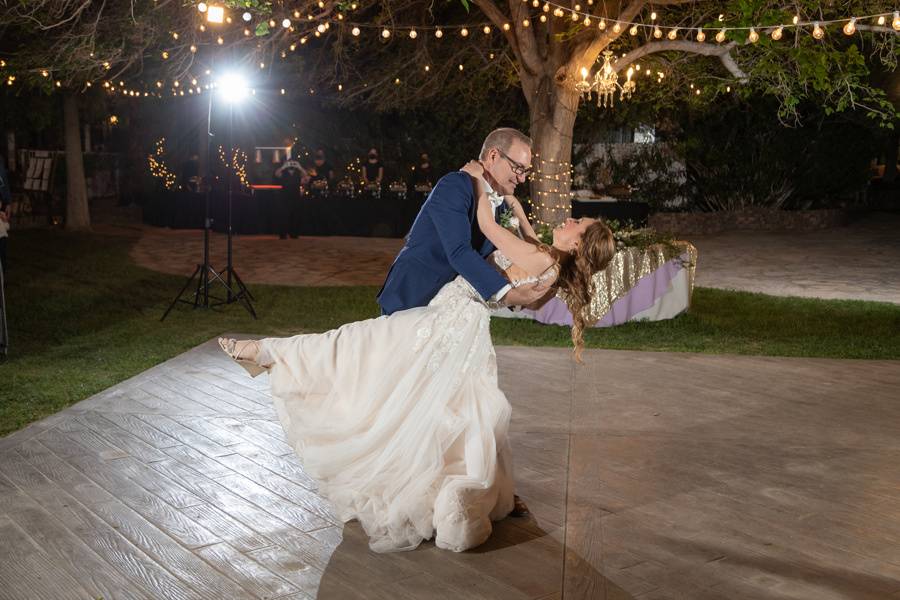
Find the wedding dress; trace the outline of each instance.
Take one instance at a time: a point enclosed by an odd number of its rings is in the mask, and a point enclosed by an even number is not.
[[[496,357],[489,332],[490,308],[466,280],[459,276],[441,289],[429,305],[346,325],[326,333],[262,339],[257,362],[268,367],[274,403],[289,442],[299,456],[307,473],[319,482],[319,494],[330,501],[341,521],[358,520],[368,535],[371,549],[377,552],[411,550],[433,536],[438,547],[459,552],[482,544],[492,532],[491,522],[506,517],[514,507],[512,464],[508,436],[511,407],[497,383]],[[494,262],[508,273],[512,263],[495,251]],[[518,285],[538,278],[512,280]]]

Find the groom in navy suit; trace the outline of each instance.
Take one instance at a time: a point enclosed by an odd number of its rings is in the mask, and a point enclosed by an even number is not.
[[[495,248],[478,229],[476,217],[476,200],[471,178],[466,172],[458,171],[444,176],[438,182],[419,211],[404,245],[394,262],[377,299],[384,314],[427,305],[442,287],[461,274],[485,300],[508,305],[527,305],[540,299],[546,292],[533,285],[511,288],[507,280],[485,260]],[[485,140],[479,158],[484,168],[484,178],[492,189],[489,195],[495,210],[503,205],[502,196],[513,194],[517,185],[525,181],[531,170],[531,139],[515,129],[503,128],[491,132]]]

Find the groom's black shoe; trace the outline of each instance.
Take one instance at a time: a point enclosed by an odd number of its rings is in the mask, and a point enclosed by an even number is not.
[[[518,518],[525,517],[530,515],[530,511],[527,506],[518,495],[514,495],[514,507],[509,516]]]

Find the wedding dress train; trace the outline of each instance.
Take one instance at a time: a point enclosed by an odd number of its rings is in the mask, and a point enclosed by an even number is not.
[[[438,547],[460,552],[485,542],[492,530],[491,522],[507,516],[514,506],[511,455],[507,439],[511,408],[497,382],[496,358],[489,331],[490,311],[475,290],[460,276],[443,287],[429,305],[347,325],[326,333],[260,340],[259,363],[268,367],[274,403],[288,439],[309,474],[319,482],[319,493],[330,501],[342,521],[357,519],[370,537],[370,548],[377,552],[411,550],[433,536]]]

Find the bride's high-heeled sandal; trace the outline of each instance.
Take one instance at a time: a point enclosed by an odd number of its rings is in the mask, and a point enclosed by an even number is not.
[[[255,346],[257,358],[260,350],[259,342],[255,340],[236,340],[232,338],[218,338],[218,342],[222,350],[231,358],[246,370],[251,377],[255,377],[262,373],[268,370],[253,360],[243,357],[244,351],[251,345]]]

